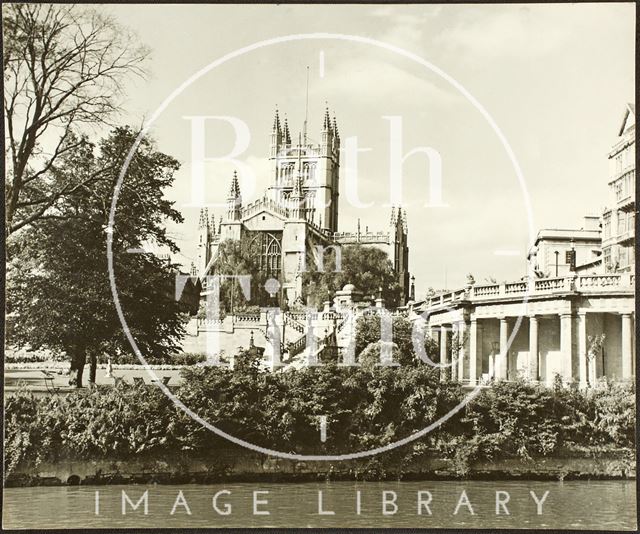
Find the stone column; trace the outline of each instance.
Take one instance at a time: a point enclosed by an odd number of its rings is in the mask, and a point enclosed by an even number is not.
[[[456,350],[459,345],[458,342],[458,324],[453,322],[452,327],[452,338],[451,355],[451,359],[450,376],[452,381],[458,381],[458,368],[459,354],[457,350]],[[455,346],[453,345],[455,340]]]
[[[469,334],[469,381],[470,385],[476,385],[477,381],[477,354],[478,350],[477,341],[478,327],[476,318],[472,318],[470,323]]]
[[[496,356],[495,370],[496,378],[500,380],[503,380],[507,378],[507,360],[508,324],[506,318],[500,318],[500,343],[499,352]]]
[[[622,360],[622,379],[631,379],[633,374],[632,347],[631,345],[632,341],[631,337],[632,333],[631,322],[631,313],[622,313],[621,338]]]
[[[448,361],[447,348],[447,328],[443,324],[440,328],[440,363],[443,367],[440,368],[440,372],[441,380],[445,380],[450,370],[448,366],[444,366],[449,363]]]
[[[463,320],[458,323],[458,341],[459,351],[458,356],[457,377],[459,382],[463,381],[465,377],[464,368],[468,353],[468,341],[465,340],[466,328],[466,324]]]
[[[578,351],[579,387],[584,388],[588,387],[587,368],[588,364],[587,357],[587,349],[586,312],[578,312]]]
[[[572,377],[572,315],[569,313],[565,313],[560,315],[560,348],[562,359],[562,373],[564,381],[571,381]]]
[[[539,359],[538,336],[538,318],[532,315],[529,319],[529,376],[530,380],[537,381],[539,380]]]

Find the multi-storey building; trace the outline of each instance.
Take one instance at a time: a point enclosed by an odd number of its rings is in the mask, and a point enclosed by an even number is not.
[[[580,272],[600,272],[601,256],[601,232],[599,218],[592,216],[585,216],[582,229],[542,229],[538,232],[534,245],[529,252],[528,259],[534,272],[541,277],[554,277],[568,275],[573,271]]]
[[[441,362],[450,364],[442,373],[471,385],[496,379],[515,379],[519,376],[549,384],[558,376],[581,387],[593,386],[600,377],[630,380],[635,376],[634,223],[635,201],[635,108],[628,103],[618,135],[618,140],[609,154],[611,169],[609,182],[611,198],[599,226],[593,217],[587,217],[581,230],[544,229],[540,231],[528,257],[534,277],[509,283],[486,285],[472,285],[435,296],[415,304],[414,311],[427,315],[426,326],[430,335],[440,344]],[[452,339],[465,339],[452,350]]]
[[[618,133],[618,139],[608,156],[610,163],[610,196],[608,206],[602,215],[603,263],[605,272],[633,272],[635,264],[635,249],[634,245],[635,231],[635,105],[627,104],[621,126]]]

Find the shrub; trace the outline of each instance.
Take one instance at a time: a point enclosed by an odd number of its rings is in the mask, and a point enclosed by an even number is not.
[[[438,420],[461,402],[466,394],[456,382],[439,382],[439,369],[424,365],[393,367],[374,366],[348,367],[330,364],[279,373],[265,372],[259,364],[259,355],[247,350],[236,356],[235,367],[192,366],[183,368],[183,384],[174,391],[182,402],[202,418],[235,437],[271,449],[308,454],[339,454],[381,447],[411,435]],[[531,458],[552,454],[564,446],[634,449],[635,409],[633,385],[607,384],[586,393],[562,387],[552,390],[522,382],[499,382],[484,391],[434,431],[410,445],[389,451],[379,460],[389,465],[431,456],[450,458],[457,473],[464,475],[476,460],[512,457]],[[8,474],[19,465],[64,459],[125,459],[137,455],[162,455],[171,457],[186,451],[205,456],[232,445],[212,433],[175,406],[159,389],[150,385],[124,386],[75,391],[67,395],[35,398],[24,390],[6,398],[5,469]],[[322,414],[328,417],[329,431],[325,443],[319,441],[319,418]]]
[[[61,459],[93,459],[108,458],[119,459],[152,452],[169,452],[175,447],[171,442],[171,428],[177,407],[156,387],[123,385],[119,387],[101,387],[91,390],[82,390],[63,396],[59,395],[37,398],[24,390],[8,397],[5,406],[6,427],[5,440],[5,469],[8,474],[20,464],[28,462],[36,465],[44,461],[57,461]]]

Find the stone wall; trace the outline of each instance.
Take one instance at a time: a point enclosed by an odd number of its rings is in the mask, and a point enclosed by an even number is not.
[[[5,478],[6,487],[45,485],[55,485],[145,483],[197,483],[261,481],[361,480],[406,479],[498,479],[505,480],[515,478],[533,480],[606,479],[635,478],[635,459],[623,450],[604,453],[559,453],[551,457],[534,458],[530,460],[512,459],[476,462],[463,475],[450,460],[439,458],[422,459],[409,464],[386,459],[381,455],[370,459],[327,462],[297,461],[234,450],[219,450],[209,458],[196,458],[183,454],[168,457],[136,458],[124,461],[101,460],[91,461],[62,461],[55,464],[42,464],[37,467],[24,466]]]

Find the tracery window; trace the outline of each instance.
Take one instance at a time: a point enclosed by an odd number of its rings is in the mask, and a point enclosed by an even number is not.
[[[280,239],[275,235],[268,232],[262,232],[254,238],[259,246],[259,267],[261,271],[268,276],[278,279],[280,275],[281,267],[281,246]]]
[[[316,164],[314,163],[305,162],[303,165],[303,176],[306,182],[311,182],[315,183],[316,173]]]

